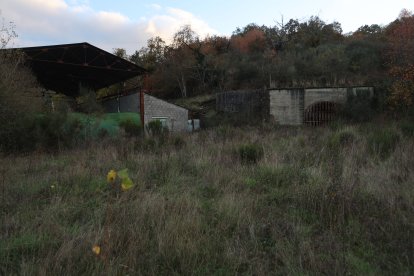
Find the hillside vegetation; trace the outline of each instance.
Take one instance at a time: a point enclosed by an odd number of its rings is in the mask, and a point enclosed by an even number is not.
[[[172,42],[168,43],[157,37],[149,39],[146,46],[138,50],[132,56],[126,56],[125,49],[121,56],[148,69],[148,74],[141,84],[144,89],[161,97],[172,98],[182,98],[213,94],[217,92],[245,89],[319,87],[374,86],[386,101],[380,103],[401,111],[413,107],[414,75],[414,14],[404,8],[395,20],[386,25],[365,25],[350,33],[343,33],[340,22],[325,22],[316,15],[306,19],[275,20],[275,26],[268,26],[252,23],[235,30],[231,36],[214,36],[200,37],[188,26],[184,26],[174,34]],[[102,90],[99,94],[109,93]],[[114,54],[119,54],[119,48]]]
[[[186,136],[164,135],[145,138],[126,138],[113,140],[109,137],[100,142],[54,153],[35,152],[24,156],[4,156],[0,158],[1,221],[0,226],[0,275],[137,275],[141,274],[160,275],[308,274],[351,274],[356,275],[400,274],[411,275],[414,271],[413,249],[414,207],[414,126],[408,122],[338,126],[329,128],[233,128],[224,126]],[[128,168],[134,187],[127,191],[114,193],[107,182],[107,173],[113,169],[117,171]]]

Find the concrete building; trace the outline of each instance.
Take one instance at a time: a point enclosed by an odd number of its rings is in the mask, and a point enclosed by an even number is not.
[[[102,101],[102,105],[107,113],[126,112],[133,112],[141,114],[141,120],[146,125],[151,121],[158,120],[172,132],[180,132],[189,131],[189,111],[184,108],[147,94],[138,92],[134,92],[129,94],[107,98]]]

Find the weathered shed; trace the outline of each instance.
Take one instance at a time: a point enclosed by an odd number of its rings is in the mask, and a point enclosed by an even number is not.
[[[158,120],[172,132],[182,132],[188,130],[189,110],[180,106],[176,105],[142,92],[133,91],[132,93],[106,98],[102,100],[102,104],[106,112],[110,113],[121,112],[135,112],[141,114],[141,119],[146,126],[150,121]]]

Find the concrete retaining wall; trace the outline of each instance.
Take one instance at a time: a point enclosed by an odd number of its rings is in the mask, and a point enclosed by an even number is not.
[[[374,87],[351,87],[349,88],[320,88],[298,89],[289,89],[269,90],[270,106],[270,114],[276,123],[283,125],[300,125],[304,123],[304,114],[306,110],[316,104],[326,102],[336,103],[342,105],[347,103],[347,100],[351,95],[356,96],[362,94],[372,97],[374,96]]]
[[[304,106],[304,110],[313,104],[320,102],[332,102],[341,104],[345,104],[347,100],[347,93],[348,89],[346,88],[314,88],[310,89],[305,89]]]
[[[304,95],[304,89],[291,89],[287,90],[275,90],[269,91],[270,105],[270,114],[274,121],[279,124],[284,125],[301,125],[303,122]]]

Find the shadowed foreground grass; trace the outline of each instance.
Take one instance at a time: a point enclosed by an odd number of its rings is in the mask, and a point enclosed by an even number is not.
[[[269,129],[236,129],[223,127],[190,135],[156,139],[108,141],[52,155],[39,153],[16,157],[0,158],[1,211],[0,236],[0,275],[103,275],[147,274],[154,275],[191,274],[199,275],[270,274],[412,274],[414,270],[414,206],[414,140],[411,135],[405,135],[396,127],[384,125],[379,132],[375,126],[365,125],[326,129],[287,128]],[[116,196],[109,194],[105,176],[109,170],[129,168],[129,175],[136,185],[133,189]],[[247,145],[260,150],[257,160],[247,163],[240,159],[239,149]],[[102,246],[100,257],[91,252],[94,245]]]

